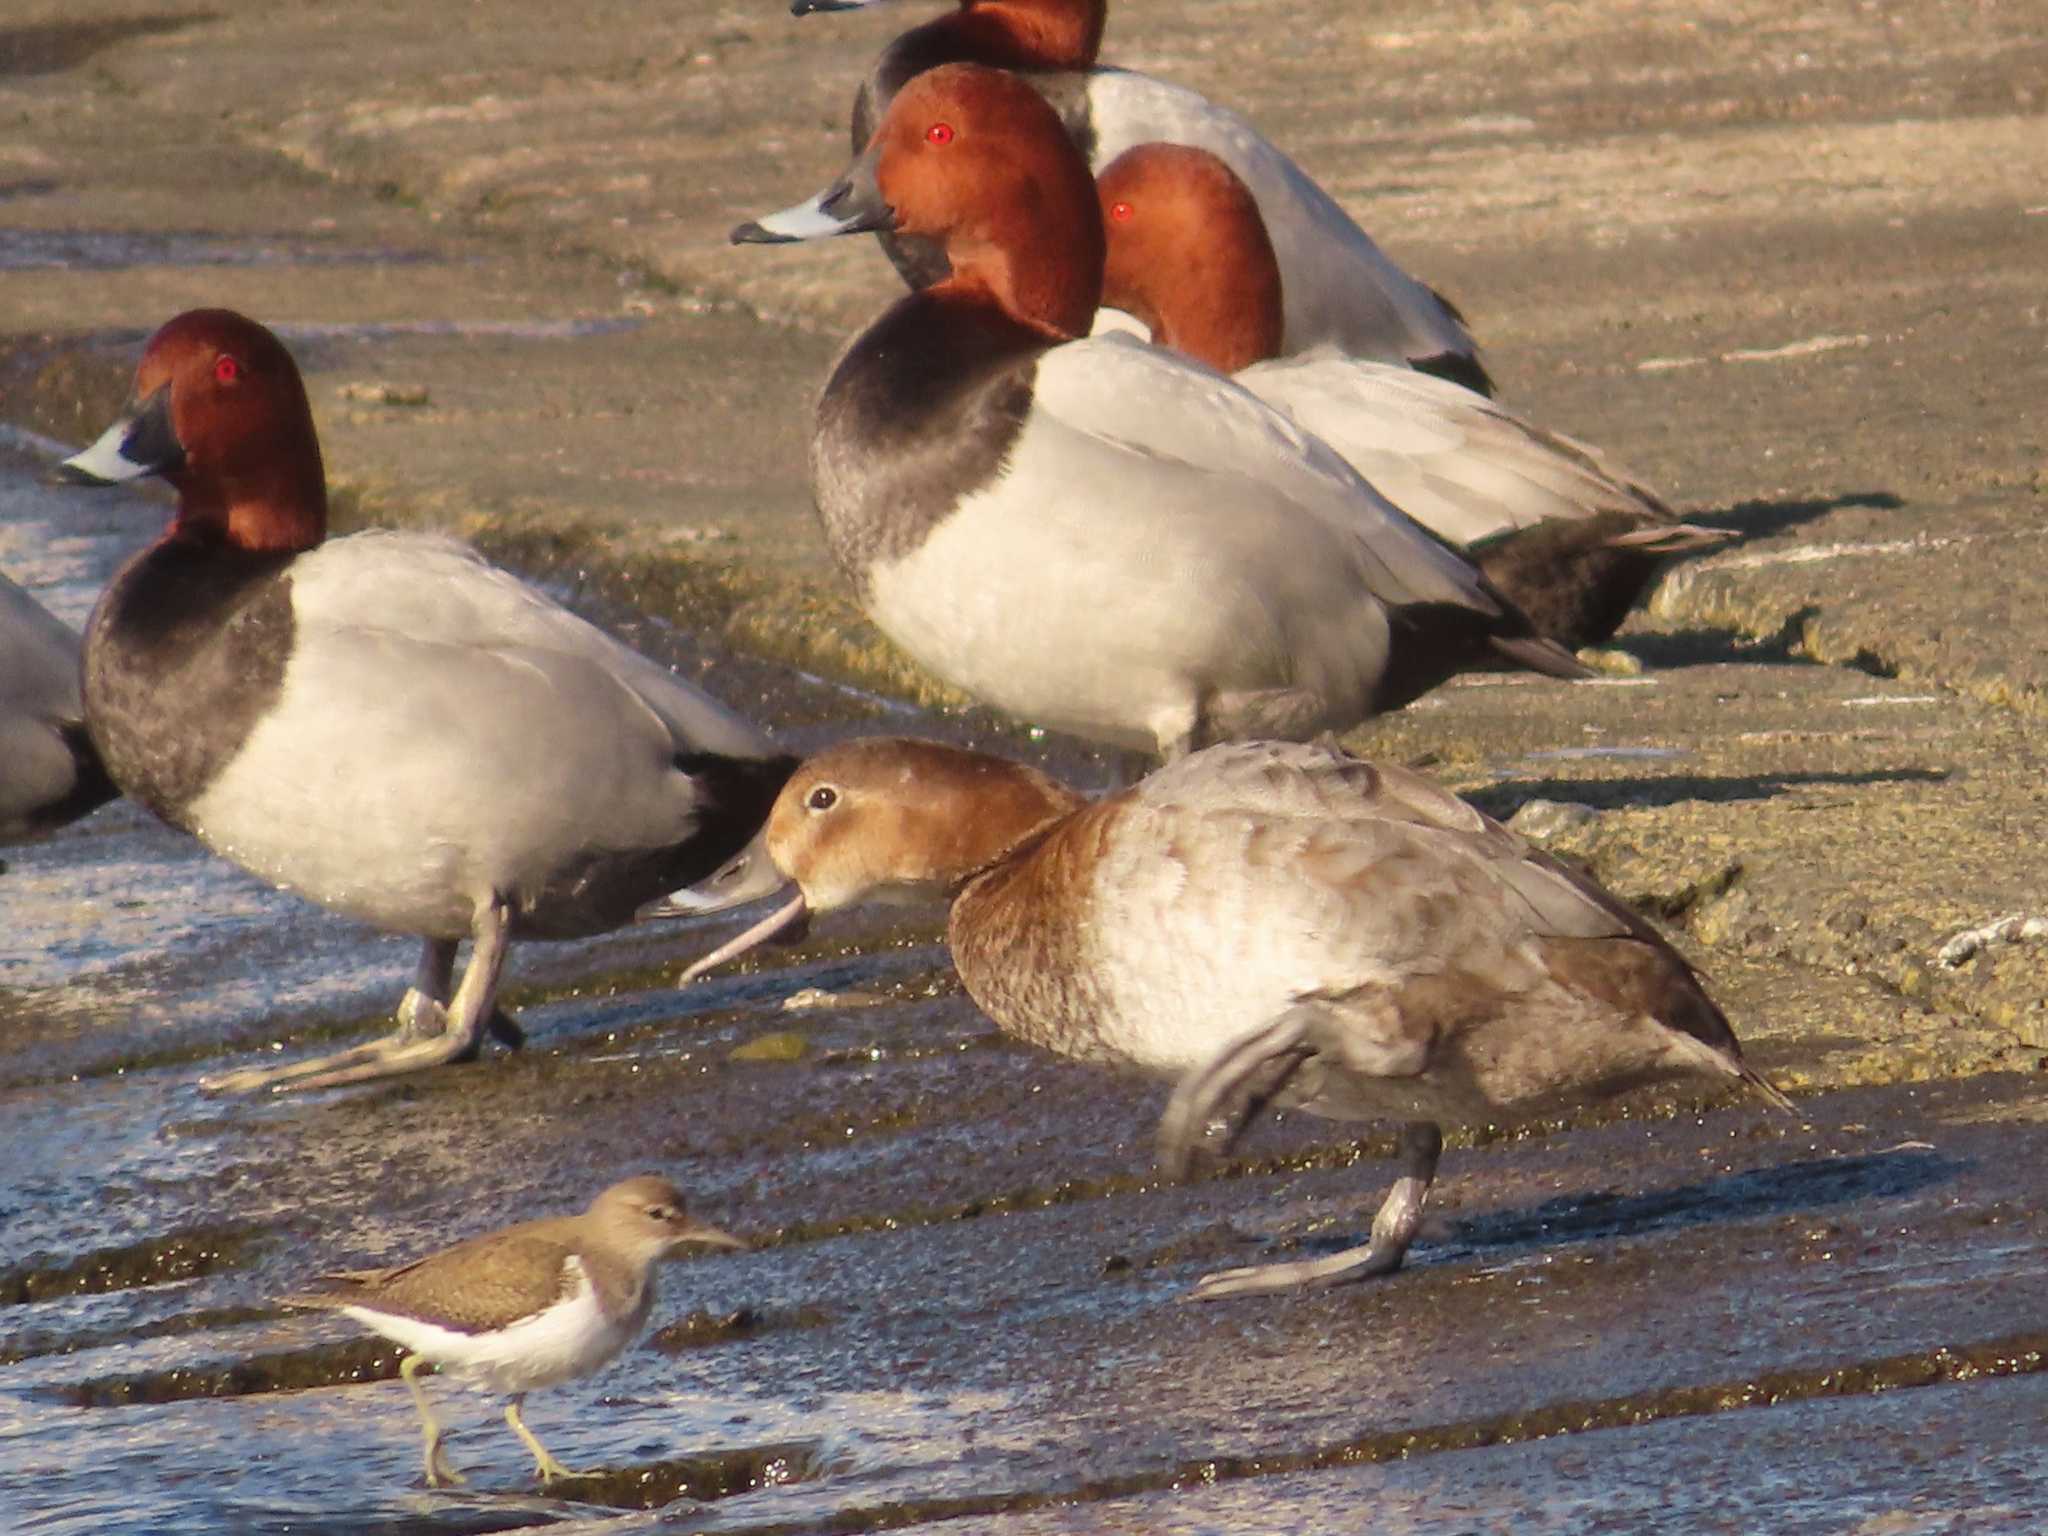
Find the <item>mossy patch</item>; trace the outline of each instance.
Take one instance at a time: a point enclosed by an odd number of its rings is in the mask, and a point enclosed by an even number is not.
[[[105,1293],[191,1280],[245,1264],[254,1239],[248,1229],[232,1227],[201,1227],[98,1250],[74,1258],[34,1260],[0,1271],[0,1305],[32,1304],[59,1297]]]

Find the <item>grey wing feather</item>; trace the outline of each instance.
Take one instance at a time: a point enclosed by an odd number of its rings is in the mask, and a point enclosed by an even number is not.
[[[1285,505],[1295,516],[1306,514],[1350,541],[1367,574],[1372,593],[1388,605],[1447,604],[1495,617],[1502,607],[1475,567],[1366,483],[1330,446],[1221,373],[1120,334],[1104,334],[1054,348],[1038,364],[1033,410],[1071,430],[1218,477],[1211,495],[1242,496],[1248,508]]]
[[[1388,499],[1434,532],[1462,548],[1542,522],[1577,522],[1610,513],[1659,527],[1677,523],[1669,507],[1635,477],[1586,445],[1534,426],[1469,390],[1408,369],[1370,362],[1322,350],[1254,365],[1236,375],[1245,386],[1325,440]]]
[[[1389,834],[1403,827],[1426,837],[1436,859],[1457,861],[1475,869],[1521,910],[1523,924],[1532,932],[1562,937],[1631,936],[1664,942],[1624,904],[1427,777],[1399,766],[1373,764],[1324,746],[1263,742],[1218,746],[1160,770],[1135,789],[1149,804],[1292,818],[1349,828],[1367,861],[1385,856]]]
[[[426,534],[376,531],[333,541],[294,567],[294,603],[310,622],[390,633],[416,643],[555,655],[606,671],[664,721],[681,750],[708,750],[743,756],[768,756],[774,749],[760,733],[702,690],[624,645],[456,541]]]

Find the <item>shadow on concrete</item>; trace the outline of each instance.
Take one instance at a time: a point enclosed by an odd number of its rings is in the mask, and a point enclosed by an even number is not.
[[[1950,777],[1946,769],[1898,768],[1850,772],[1798,771],[1775,774],[1717,776],[1680,774],[1603,779],[1563,778],[1509,779],[1463,793],[1463,797],[1495,817],[1505,820],[1531,799],[1550,799],[1587,805],[1600,809],[1664,806],[1692,801],[1727,802],[1768,799],[1805,787],[1943,783]]]
[[[1810,1159],[1626,1195],[1596,1193],[1562,1197],[1525,1210],[1504,1212],[1452,1222],[1440,1243],[1430,1245],[1430,1258],[1452,1251],[1544,1246],[1809,1211],[1869,1200],[1895,1200],[1954,1179],[1969,1166],[1967,1161],[1922,1148],[1907,1147],[1863,1155]]]
[[[1748,539],[1765,537],[1796,528],[1838,510],[1853,508],[1893,511],[1907,505],[1901,497],[1889,491],[1875,490],[1842,493],[1831,497],[1786,499],[1750,499],[1721,508],[1685,512],[1685,520],[1705,526],[1732,529]]]
[[[19,78],[62,73],[78,67],[103,50],[136,37],[163,35],[219,19],[218,12],[193,12],[159,16],[134,16],[82,22],[54,22],[0,28],[0,78]]]
[[[1696,628],[1684,630],[1632,633],[1617,637],[1613,644],[1637,658],[1652,672],[1668,671],[1691,667],[1731,664],[1804,667],[1824,665],[1795,649],[1786,631],[1765,640],[1750,639],[1731,630]]]

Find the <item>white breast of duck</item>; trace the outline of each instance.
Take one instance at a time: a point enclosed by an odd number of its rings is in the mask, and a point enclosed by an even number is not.
[[[1462,1117],[1544,1105],[1700,1066],[1733,1050],[1731,1033],[1680,959],[1630,913],[1467,805],[1418,776],[1308,746],[1262,743],[1216,747],[1187,758],[1068,820],[1017,858],[970,883],[953,908],[952,949],[970,995],[1008,1032],[1060,1052],[1176,1077],[1305,1000],[1322,1005],[1327,1023],[1286,1100],[1333,1117]]]
[[[1428,676],[1389,677],[1390,611],[1430,607],[1464,611],[1475,633],[1500,610],[1471,569],[1373,494],[1347,467],[1226,379],[1117,336],[1054,344],[1021,326],[920,295],[906,299],[843,357],[822,397],[813,449],[814,490],[830,542],[880,628],[926,667],[994,705],[1037,723],[1132,748],[1214,736],[1306,737],[1396,705],[1455,671],[1464,654],[1453,645],[1428,653]]]
[[[85,685],[96,734],[119,780],[152,810],[263,878],[341,912],[396,931],[451,938],[467,935],[479,901],[494,891],[513,897],[523,931],[558,935],[613,927],[662,885],[649,871],[691,833],[706,796],[686,757],[696,751],[760,752],[761,739],[703,695],[453,542],[429,535],[367,532],[298,553],[232,555],[168,541],[138,555],[112,583],[92,618]]]

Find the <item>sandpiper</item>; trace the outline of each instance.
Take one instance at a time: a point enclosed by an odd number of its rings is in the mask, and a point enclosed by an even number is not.
[[[526,1392],[587,1374],[614,1358],[640,1331],[654,1302],[654,1265],[688,1243],[743,1249],[743,1241],[689,1216],[681,1192],[659,1176],[641,1175],[609,1186],[580,1215],[530,1221],[481,1235],[408,1265],[319,1276],[318,1288],[283,1298],[289,1304],[339,1310],[410,1350],[399,1372],[413,1396],[423,1424],[426,1482],[435,1488],[465,1481],[445,1461],[442,1430],[416,1377],[421,1365],[430,1364],[510,1397],[505,1419],[534,1456],[541,1482],[578,1475],[554,1458],[522,1421],[521,1409]]]

